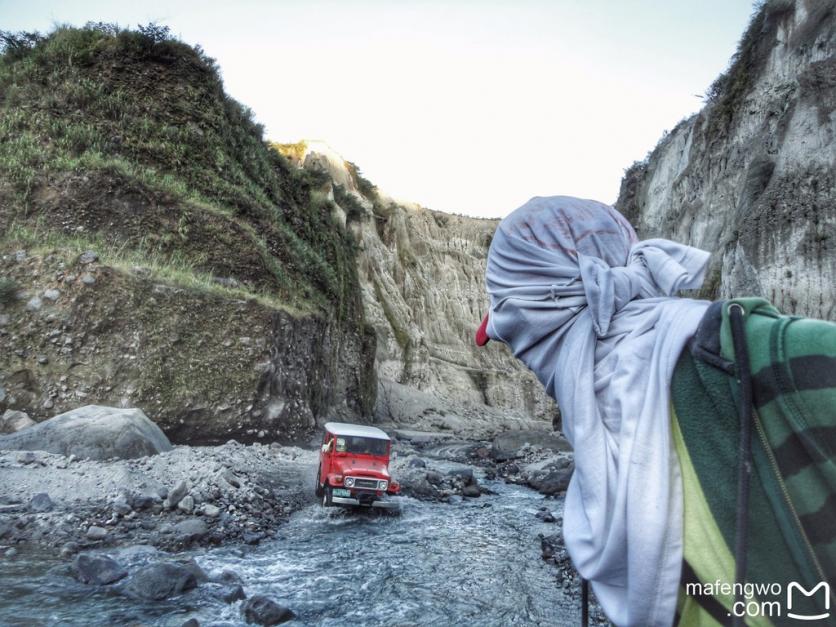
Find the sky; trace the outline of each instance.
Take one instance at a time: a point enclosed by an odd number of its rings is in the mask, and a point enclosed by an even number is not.
[[[435,209],[479,216],[502,217],[533,196],[562,194],[615,202],[624,170],[654,147],[664,132],[701,108],[706,89],[727,66],[753,10],[750,0],[457,0],[217,1],[212,0],[0,1],[0,29],[49,31],[55,24],[103,21],[133,27],[153,21],[166,25],[185,42],[199,44],[219,62],[227,92],[254,111],[272,141],[289,142],[307,139],[323,140],[390,195]]]

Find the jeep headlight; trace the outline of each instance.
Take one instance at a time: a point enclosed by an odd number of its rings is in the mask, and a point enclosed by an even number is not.
[[[382,481],[378,481],[378,489],[381,490],[386,490],[388,486],[388,482],[384,480],[380,480]]]
[[[344,485],[349,488],[354,486],[355,481],[353,477],[345,477],[344,480]]]

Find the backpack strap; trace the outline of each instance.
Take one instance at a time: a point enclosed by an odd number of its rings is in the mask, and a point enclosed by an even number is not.
[[[743,590],[746,579],[748,548],[749,499],[752,464],[752,383],[744,323],[745,310],[738,303],[732,303],[728,309],[736,362],[735,368],[741,391],[739,405],[740,433],[738,455],[738,484],[734,555],[735,553],[735,603],[745,604]],[[735,614],[734,626],[744,625],[744,618]]]

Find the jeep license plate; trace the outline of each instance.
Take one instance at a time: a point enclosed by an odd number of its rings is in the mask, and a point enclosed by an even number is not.
[[[339,488],[335,488],[334,490],[333,488],[333,496],[342,497],[350,497],[351,495],[350,490],[346,489]]]

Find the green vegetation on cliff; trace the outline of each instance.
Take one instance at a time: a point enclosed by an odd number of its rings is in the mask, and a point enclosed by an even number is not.
[[[167,278],[198,287],[220,280],[235,290],[293,308],[334,314],[344,323],[358,326],[362,319],[352,238],[334,223],[329,207],[316,201],[317,181],[294,167],[263,139],[263,128],[253,120],[252,112],[225,94],[217,65],[199,46],[192,47],[171,37],[167,29],[151,25],[134,31],[98,23],[79,28],[60,27],[48,35],[0,32],[0,214],[5,248],[40,238],[54,247],[73,249],[90,243],[104,259],[147,259],[146,264]]]

